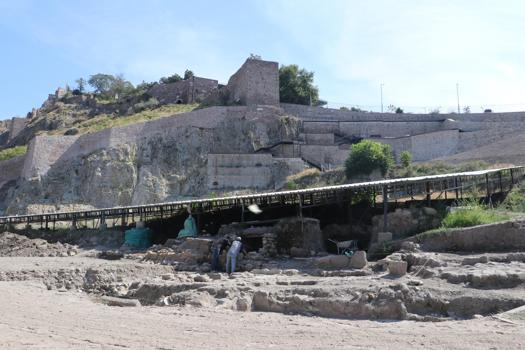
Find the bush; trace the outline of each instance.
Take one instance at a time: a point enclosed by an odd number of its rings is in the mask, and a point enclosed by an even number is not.
[[[501,205],[504,209],[515,212],[525,212],[525,188],[521,187],[516,187],[509,192],[504,200]]]
[[[140,112],[147,109],[151,109],[155,108],[159,105],[159,101],[156,98],[152,97],[147,100],[148,101],[142,102],[138,102],[140,103],[135,104],[133,108],[135,112]]]
[[[505,220],[509,218],[507,215],[500,213],[496,211],[487,209],[486,207],[475,203],[462,208],[458,208],[454,211],[447,214],[442,223],[442,226],[446,228],[467,227],[497,222]]]
[[[363,140],[358,143],[353,145],[351,152],[345,163],[345,174],[348,179],[358,175],[368,175],[378,169],[384,177],[385,176],[394,163],[394,159],[391,147],[392,146],[369,140]]]
[[[412,159],[412,156],[410,152],[408,151],[403,151],[400,156],[401,163],[404,168],[406,168],[410,167]]]
[[[18,146],[10,148],[5,149],[0,151],[0,161],[4,161],[24,154],[27,152],[27,146],[25,145],[23,146]]]

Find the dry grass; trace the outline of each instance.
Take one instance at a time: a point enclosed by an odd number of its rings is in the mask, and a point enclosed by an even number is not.
[[[110,128],[128,125],[162,118],[192,111],[199,106],[196,104],[169,104],[158,107],[159,108],[145,110],[128,116],[119,116],[103,114],[97,116],[81,122],[73,126],[78,129],[79,134],[91,133]],[[50,134],[62,135],[69,129],[59,129]]]

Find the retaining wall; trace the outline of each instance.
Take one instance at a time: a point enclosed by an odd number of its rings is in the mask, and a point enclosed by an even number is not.
[[[19,179],[22,172],[26,155],[20,155],[22,156],[15,157],[11,159],[0,162],[0,188],[11,181],[15,181]]]

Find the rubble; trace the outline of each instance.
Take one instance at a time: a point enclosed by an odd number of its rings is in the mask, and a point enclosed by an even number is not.
[[[31,239],[25,236],[8,232],[0,233],[0,256],[19,257],[64,257],[76,255],[78,252],[78,248],[67,243],[63,244],[59,242],[51,243],[43,239]]]

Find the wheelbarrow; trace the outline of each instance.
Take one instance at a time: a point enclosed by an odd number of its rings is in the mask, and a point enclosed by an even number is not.
[[[331,239],[327,240],[335,244],[337,248],[337,251],[338,255],[344,255],[351,256],[357,249],[358,251],[358,240],[337,241]]]

